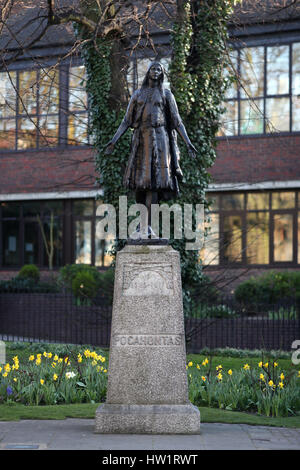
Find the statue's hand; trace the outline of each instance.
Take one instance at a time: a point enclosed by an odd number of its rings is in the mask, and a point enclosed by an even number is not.
[[[197,154],[197,151],[195,147],[190,143],[188,147],[188,152],[191,157],[195,158]]]
[[[114,150],[115,145],[111,140],[107,145],[105,149],[105,154],[111,154]]]

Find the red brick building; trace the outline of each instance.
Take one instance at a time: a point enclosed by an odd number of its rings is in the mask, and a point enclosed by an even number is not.
[[[241,79],[228,91],[225,104],[227,111],[223,119],[223,128],[218,138],[217,159],[211,170],[213,181],[208,194],[213,200],[211,230],[203,255],[206,272],[218,280],[219,287],[230,289],[244,276],[270,269],[299,269],[300,263],[300,30],[300,16],[297,8],[273,10],[272,2],[264,1],[252,11],[243,8],[229,26],[232,45],[231,60]],[[84,87],[84,68],[78,53],[67,54],[75,41],[71,26],[57,26],[51,28],[38,44],[19,55],[9,64],[9,72],[3,67],[0,74],[0,275],[8,278],[24,264],[34,263],[46,269],[48,260],[37,215],[41,218],[45,233],[49,238],[51,212],[54,216],[55,269],[67,263],[79,262],[90,263],[103,268],[111,263],[103,241],[98,239],[95,231],[97,202],[95,196],[101,194],[101,188],[95,185],[94,156],[87,131],[88,121],[88,102]],[[141,55],[132,64],[130,77],[136,87],[149,59]],[[168,34],[161,31],[154,36],[162,49],[166,67],[170,53]],[[0,43],[12,56],[18,51],[19,45],[4,31]],[[18,24],[25,24],[35,8],[18,12]],[[24,27],[21,33],[25,42],[29,31]],[[11,17],[12,25],[16,17]]]

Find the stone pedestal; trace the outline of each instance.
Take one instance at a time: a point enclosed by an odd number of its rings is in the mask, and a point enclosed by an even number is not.
[[[200,429],[200,411],[189,402],[186,366],[186,357],[179,253],[170,246],[148,245],[128,245],[117,254],[109,364],[107,398],[106,403],[97,408],[95,422],[95,433],[104,433],[197,434]]]

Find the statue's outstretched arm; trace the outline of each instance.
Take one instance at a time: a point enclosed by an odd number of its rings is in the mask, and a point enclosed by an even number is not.
[[[176,129],[177,131],[184,141],[188,148],[188,150],[189,154],[193,157],[195,157],[197,152],[196,149],[191,142],[188,136],[184,125],[181,119]]]

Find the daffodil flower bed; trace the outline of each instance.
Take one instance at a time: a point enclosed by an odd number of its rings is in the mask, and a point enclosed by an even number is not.
[[[194,364],[190,361],[187,365],[189,384],[189,395],[191,402],[198,406],[202,406],[217,407],[222,409],[231,410],[253,412],[263,415],[275,417],[284,417],[300,413],[300,371],[291,370],[287,376],[280,370],[279,363],[275,361],[269,362],[259,362],[256,367],[252,367],[247,363],[239,370],[224,370],[221,364],[216,366],[214,370],[211,366],[211,362],[207,358],[200,364]]]
[[[28,405],[46,405],[80,403],[99,403],[105,400],[107,384],[107,371],[106,358],[102,355],[88,349],[72,352],[65,354],[55,354],[46,351],[36,354],[31,354],[21,365],[18,356],[14,356],[11,362],[0,366],[0,403],[20,403]],[[198,406],[217,407],[222,409],[252,412],[268,416],[283,417],[298,414],[300,410],[300,372],[294,369],[284,373],[277,362],[273,360],[267,362],[261,361],[255,366],[246,363],[239,369],[224,369],[221,363],[212,368],[212,359],[205,358],[201,363],[188,362],[187,367],[189,386],[189,397],[192,403]]]
[[[72,354],[61,357],[46,351],[42,354],[30,355],[27,362],[21,365],[17,356],[13,357],[12,363],[7,363],[0,367],[0,402],[17,402],[29,405],[44,405],[82,403],[97,403],[105,400],[107,377],[106,358],[94,351],[86,350],[76,355]]]

